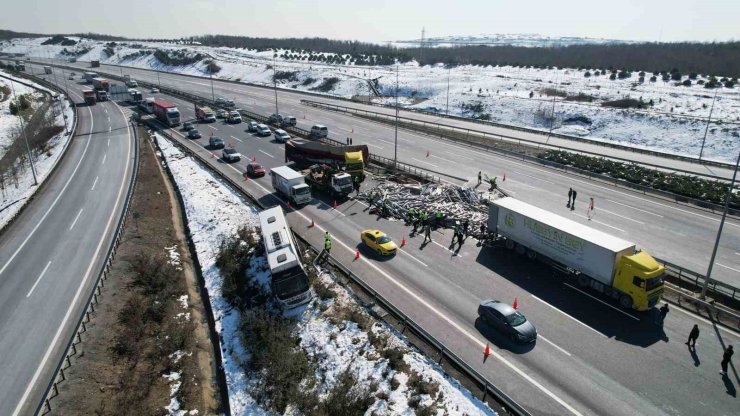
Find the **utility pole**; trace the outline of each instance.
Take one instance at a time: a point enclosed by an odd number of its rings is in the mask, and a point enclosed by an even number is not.
[[[707,121],[707,123],[701,146],[700,151],[699,159],[701,160],[703,155],[703,150],[704,148],[707,135],[709,126],[710,126],[713,109],[716,99],[717,93],[719,89],[719,87],[715,87],[715,92]]]
[[[397,154],[398,134],[399,112],[399,104],[398,100],[399,90],[398,63],[397,62],[396,79],[395,99],[396,117],[395,130],[394,153],[394,172],[397,168]]]
[[[21,127],[23,134],[30,165],[34,181],[34,186],[38,185],[35,168],[33,162],[33,161],[28,142],[27,135],[23,121],[21,113],[20,104],[17,99],[17,96],[14,87],[14,83],[11,79],[11,85],[13,93],[14,99],[18,107],[18,115],[21,123]]]
[[[549,131],[548,136],[546,140],[546,145],[549,141],[549,139],[554,128],[555,117],[554,113],[555,105],[555,101],[556,95],[553,95],[552,107],[551,112],[551,125]],[[559,83],[559,72],[556,72],[556,90],[557,90]]]
[[[728,211],[731,198],[733,193],[735,181],[740,163],[740,153],[739,151],[732,180],[727,192],[725,200],[725,206],[718,230],[717,235],[712,253],[709,264],[708,269],[702,289],[700,298],[705,299],[715,259],[723,228]]]
[[[419,64],[420,68],[422,66],[423,52],[424,43],[425,37],[425,29],[424,27],[422,28],[420,45],[419,60]]]
[[[273,61],[273,79],[274,83],[275,103],[275,109],[276,107],[275,113],[279,115],[278,104],[277,84],[276,73],[276,58],[274,54]]]
[[[450,83],[450,79],[451,67],[449,67],[448,70],[447,89],[446,108],[446,115],[449,115],[449,97]]]
[[[215,104],[215,93],[213,81],[212,74],[210,70],[209,72],[209,76],[211,85],[212,93],[212,100]]]
[[[158,87],[160,87],[161,89],[160,74],[158,69],[156,72],[157,73]]]

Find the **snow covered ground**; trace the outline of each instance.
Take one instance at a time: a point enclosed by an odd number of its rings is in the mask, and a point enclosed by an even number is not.
[[[351,294],[335,283],[329,274],[319,275],[320,283],[336,293],[333,298],[322,300],[317,298],[306,307],[287,312],[299,320],[296,330],[301,340],[300,345],[316,369],[319,393],[329,392],[340,373],[349,370],[363,387],[372,388],[375,400],[370,409],[375,414],[414,414],[409,402],[417,406],[430,406],[436,414],[466,415],[495,413],[473,396],[455,380],[445,375],[439,367],[409,346],[400,334],[383,324],[374,322],[369,330],[363,330],[354,322],[346,320],[339,322],[330,318],[342,308],[359,308]],[[220,242],[234,235],[241,226],[258,227],[256,210],[191,158],[186,156],[164,138],[158,137],[159,146],[183,196],[189,226],[203,272],[221,342],[223,361],[228,387],[231,410],[233,415],[266,415],[271,413],[258,405],[250,393],[261,382],[254,373],[245,373],[244,366],[250,358],[247,346],[243,344],[240,331],[240,313],[229,305],[221,294],[222,280],[215,259]],[[264,256],[258,256],[252,259],[245,278],[250,279],[265,292],[269,293],[269,273]],[[407,370],[399,371],[390,368],[388,359],[381,358],[376,346],[400,350]],[[175,386],[177,381],[175,375],[168,375]],[[370,320],[369,315],[362,309],[359,313]]]
[[[555,132],[697,157],[715,91],[717,95],[704,153],[704,157],[731,162],[740,150],[740,87],[708,89],[696,83],[710,78],[700,74],[689,87],[676,85],[676,81],[650,81],[651,72],[647,72],[642,83],[637,72],[625,79],[610,80],[608,75],[584,77],[586,70],[568,69],[544,69],[463,65],[448,69],[442,64],[420,67],[414,62],[400,65],[399,74],[400,95],[416,99],[402,101],[402,105],[446,113],[449,81],[449,114],[471,117],[488,116],[492,121],[535,129],[550,130],[550,122],[543,116],[551,112],[553,100],[544,90],[551,87],[571,96],[584,94],[592,98],[593,102],[573,102],[559,97],[555,99]],[[350,65],[349,55],[341,57],[327,53],[312,54],[335,58],[331,64],[307,60],[311,53],[284,50],[268,51],[137,42],[120,43],[106,51],[106,43],[82,39],[76,46],[40,45],[46,38],[0,41],[0,52],[21,53],[43,58],[67,58],[63,51],[77,51],[79,61],[99,59],[103,62],[203,76],[207,76],[207,62],[212,61],[222,68],[215,76],[224,79],[272,85],[273,68],[286,74],[279,82],[281,88],[314,91],[327,79],[335,77],[340,79],[327,94],[345,97],[370,94],[367,79],[378,79],[378,88],[386,95],[395,95],[396,67]],[[186,57],[201,54],[200,60],[188,65],[175,66],[162,64],[152,55],[156,48],[173,54],[180,49]],[[626,110],[600,106],[604,102],[625,98],[653,102],[653,106],[644,110]],[[681,83],[689,78],[684,74]],[[471,106],[481,111],[470,111]]]
[[[33,186],[33,176],[30,168],[27,163],[21,166],[19,163],[19,171],[17,183],[11,179],[6,179],[5,187],[0,194],[0,229],[4,228],[25,203],[37,190],[39,186]],[[43,182],[59,159],[70,138],[64,131],[49,140],[49,151],[39,155],[34,165],[39,184]],[[4,128],[13,129],[18,117],[11,115],[6,106],[0,109],[0,142],[8,140],[7,135],[10,130],[4,130]],[[67,122],[71,126],[75,117],[75,113],[69,102],[64,99],[53,104],[58,109],[61,104],[63,111],[59,112],[54,123],[59,126],[64,126],[63,114],[67,116]],[[34,90],[19,83],[14,83],[17,95],[22,91],[30,92]],[[10,83],[7,79],[0,78],[0,85],[4,82]],[[49,91],[44,87],[36,85],[39,89]],[[29,83],[28,79],[22,81]],[[4,72],[3,75],[10,76]],[[41,94],[37,92],[33,94]]]
[[[13,140],[13,131],[20,131],[21,124],[19,117],[12,115],[10,111],[10,104],[14,99],[13,90],[15,90],[15,97],[26,94],[30,94],[32,98],[31,105],[33,109],[39,108],[40,103],[36,100],[43,95],[36,90],[20,83],[4,78],[0,78],[0,158],[7,152],[7,147],[11,145]],[[3,87],[7,87],[10,91],[10,95],[5,96]],[[2,72],[2,75],[10,77],[8,73]]]

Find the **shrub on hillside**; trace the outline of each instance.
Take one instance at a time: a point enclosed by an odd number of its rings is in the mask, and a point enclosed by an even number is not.
[[[322,83],[318,86],[310,89],[313,91],[325,92],[329,92],[339,83],[340,79],[336,77],[331,77],[329,78],[325,78]]]
[[[630,98],[624,98],[626,99],[621,99],[610,101],[603,102],[601,105],[605,107],[621,108],[622,109],[634,108],[639,109],[646,108],[646,104],[642,101]]]

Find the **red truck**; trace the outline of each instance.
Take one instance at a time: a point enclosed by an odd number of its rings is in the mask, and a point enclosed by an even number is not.
[[[93,78],[92,81],[93,88],[96,90],[100,90],[109,91],[110,89],[110,83],[107,79],[97,77],[99,78]]]
[[[152,103],[153,112],[157,119],[169,127],[173,127],[180,124],[180,114],[178,108],[172,103],[163,99],[155,98]]]
[[[353,176],[359,176],[361,180],[364,180],[364,166],[369,160],[369,153],[367,145],[339,145],[337,146],[326,143],[301,139],[291,139],[285,143],[285,161],[297,163],[298,167],[303,168],[316,164],[325,164],[336,167],[337,170],[346,172]]]
[[[83,89],[83,96],[86,104],[89,105],[95,105],[96,103],[96,94],[94,90],[89,89],[85,89],[84,91]]]

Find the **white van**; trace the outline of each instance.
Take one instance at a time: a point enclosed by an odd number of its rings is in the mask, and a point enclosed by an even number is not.
[[[328,129],[326,126],[320,125],[315,125],[311,127],[310,135],[311,137],[318,138],[326,138],[328,135]]]
[[[144,100],[140,102],[139,107],[145,112],[149,114],[153,114],[153,105],[154,99],[153,97],[149,97]]]
[[[292,116],[283,116],[281,121],[280,123],[281,127],[292,127],[296,126],[297,122],[296,118]]]

